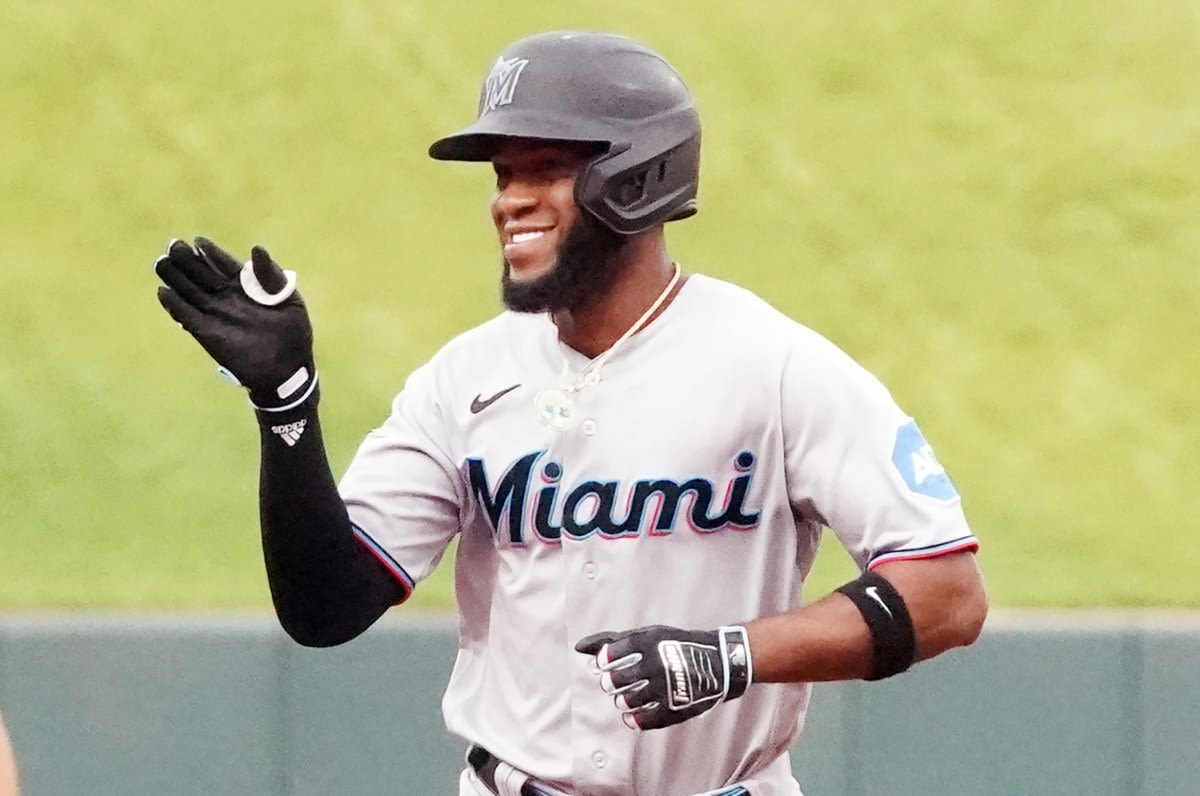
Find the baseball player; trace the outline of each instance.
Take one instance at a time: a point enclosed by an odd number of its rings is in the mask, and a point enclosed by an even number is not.
[[[455,570],[460,650],[443,699],[446,726],[469,746],[459,794],[797,795],[788,753],[802,725],[812,681],[885,678],[978,637],[987,601],[958,494],[917,426],[877,380],[831,343],[737,286],[684,269],[667,254],[663,225],[696,213],[700,128],[692,97],[677,72],[652,50],[625,37],[589,32],[553,32],[522,39],[500,53],[483,82],[476,122],[430,147],[434,159],[492,163],[497,182],[490,209],[501,249],[503,313],[454,339],[408,377],[386,420],[366,438],[336,485],[322,443],[311,327],[292,272],[282,270],[260,246],[245,265],[208,240],[173,241],[157,263],[160,303],[250,395],[261,430],[261,531],[271,591],[282,627],[300,644],[325,647],[352,639],[413,592],[458,536]],[[825,598],[803,605],[801,587],[827,527],[864,572]]]

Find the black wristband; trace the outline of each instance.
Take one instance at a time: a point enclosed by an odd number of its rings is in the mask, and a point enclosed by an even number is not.
[[[904,672],[914,663],[916,648],[915,632],[910,615],[901,595],[888,580],[871,571],[867,571],[861,577],[842,586],[836,590],[851,599],[863,616],[871,633],[873,648],[873,670],[867,680],[880,680]]]

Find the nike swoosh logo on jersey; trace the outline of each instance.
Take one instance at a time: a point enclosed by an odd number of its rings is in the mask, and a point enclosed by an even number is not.
[[[880,605],[890,618],[894,618],[892,612],[881,597],[879,596],[877,587],[873,586],[870,586],[865,589],[866,594],[880,604]]]
[[[472,414],[477,414],[484,410],[496,401],[505,395],[521,386],[519,382],[507,388],[503,389],[486,399],[482,399],[481,395],[477,394],[471,403],[470,410]]]

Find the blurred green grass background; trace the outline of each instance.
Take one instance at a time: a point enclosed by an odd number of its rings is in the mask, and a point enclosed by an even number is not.
[[[4,88],[0,207],[0,609],[264,609],[269,604],[257,538],[257,435],[243,397],[215,378],[208,357],[158,309],[151,264],[169,238],[206,234],[241,253],[259,241],[300,274],[316,325],[327,442],[339,474],[410,371],[452,335],[497,311],[497,253],[487,217],[488,168],[428,161],[427,143],[470,120],[481,76],[504,43],[532,31],[568,26],[614,30],[646,40],[679,67],[695,92],[706,125],[700,216],[671,228],[671,249],[687,268],[740,282],[838,343],[880,376],[925,430],[964,496],[997,606],[1200,606],[1200,495],[1200,367],[1195,349],[1200,303],[1200,12],[1190,1],[852,0],[842,3],[566,2],[490,5],[447,2],[49,3],[11,0],[0,7],[0,68]],[[808,593],[822,594],[851,571],[832,536],[825,543]],[[413,600],[425,609],[449,606],[449,561]]]

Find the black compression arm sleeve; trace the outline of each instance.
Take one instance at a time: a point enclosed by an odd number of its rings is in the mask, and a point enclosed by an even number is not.
[[[316,392],[300,406],[285,412],[256,411],[261,431],[260,516],[264,557],[273,602],[282,627],[295,641],[306,646],[330,646],[346,642],[363,632],[391,606],[408,597],[406,590],[354,536],[348,513],[336,487],[326,455],[317,410],[318,396]]]

